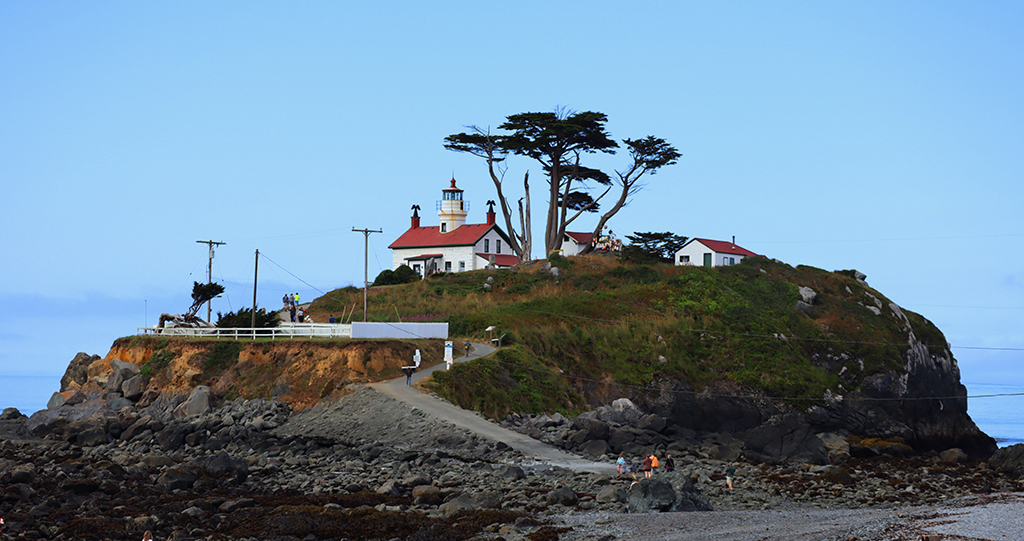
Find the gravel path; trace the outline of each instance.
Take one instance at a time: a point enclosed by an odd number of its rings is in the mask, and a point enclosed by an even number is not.
[[[504,428],[474,412],[465,410],[435,396],[423,393],[406,383],[406,378],[402,377],[385,382],[370,384],[369,387],[411,406],[432,417],[452,424],[483,438],[496,442],[502,442],[533,460],[553,466],[559,466],[580,472],[615,474],[616,470],[614,464],[591,461],[565,452],[523,434]],[[468,357],[459,358],[458,362],[475,359],[489,355],[495,351],[494,347],[483,344],[473,344],[473,350]],[[413,374],[413,384],[437,370],[445,367],[444,362]]]

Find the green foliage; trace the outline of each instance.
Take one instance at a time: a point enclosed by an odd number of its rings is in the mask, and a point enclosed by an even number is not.
[[[676,235],[670,232],[636,232],[632,235],[625,235],[630,240],[631,244],[624,247],[618,255],[620,260],[638,262],[651,262],[660,261],[672,264],[675,253],[687,242],[687,237]]]
[[[164,339],[158,346],[156,351],[152,354],[150,358],[140,369],[140,374],[146,377],[152,377],[160,371],[168,366],[175,357],[175,354],[171,351],[163,349],[167,346],[167,339]]]
[[[205,357],[202,363],[204,374],[212,375],[220,373],[235,365],[238,361],[240,353],[244,346],[244,343],[239,341],[219,341],[212,344],[208,349]]]
[[[372,285],[374,286],[395,285],[413,282],[420,279],[418,274],[406,265],[402,265],[393,271],[389,269],[382,270],[376,278]]]
[[[216,326],[220,328],[250,328],[253,322],[252,318],[253,313],[251,308],[241,308],[236,312],[230,312],[226,314],[217,313],[218,318]],[[277,327],[280,323],[280,319],[279,314],[275,311],[268,313],[265,308],[256,309],[255,327],[260,329]]]
[[[433,373],[430,389],[451,400],[461,407],[478,411],[492,418],[499,418],[513,411],[535,413],[559,411],[568,414],[574,414],[585,406],[586,400],[556,371],[540,362],[523,347],[517,345],[503,348],[490,357],[454,365],[450,371],[440,371]]]
[[[562,269],[567,269],[573,266],[573,262],[568,258],[564,257],[556,252],[552,252],[548,257],[548,262],[554,267],[558,267]]]
[[[216,297],[224,292],[224,287],[217,283],[212,283],[202,284],[194,282],[193,290],[191,296],[193,300],[192,306],[190,307],[189,314],[194,315],[203,304]]]

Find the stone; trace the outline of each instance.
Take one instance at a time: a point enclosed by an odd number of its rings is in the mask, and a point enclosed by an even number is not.
[[[16,408],[12,407],[8,407],[3,410],[2,414],[0,414],[0,420],[18,420],[28,417],[24,415]]]
[[[584,455],[598,457],[605,455],[609,452],[609,447],[608,442],[601,440],[591,440],[584,445],[580,451]]]
[[[602,488],[595,497],[598,502],[607,503],[623,503],[627,501],[627,491],[621,487],[609,485]]]
[[[111,359],[110,364],[112,371],[116,371],[122,369],[126,369],[130,370],[133,374],[137,374],[140,372],[140,368],[134,364],[120,360],[121,359]]]
[[[442,499],[440,490],[438,487],[431,485],[419,485],[412,488],[412,495],[414,504],[420,505],[418,504],[436,505],[441,503]]]
[[[814,310],[812,305],[801,300],[795,303],[794,308],[808,316],[814,316]]]
[[[97,355],[89,355],[83,352],[79,352],[69,364],[61,380],[60,391],[69,391],[76,390],[88,382],[88,366],[101,358]]]
[[[548,505],[553,505],[558,504],[568,506],[575,506],[579,501],[577,494],[570,488],[563,486],[551,491],[546,495],[545,499]]]
[[[787,462],[819,464],[829,464],[828,451],[821,439],[817,438],[810,426],[802,415],[793,413],[775,416],[759,426],[747,431],[745,437],[745,456],[749,460],[771,464],[779,464]]]
[[[160,489],[168,491],[178,489],[189,489],[196,482],[197,477],[194,471],[189,468],[181,466],[174,466],[166,469],[157,479],[157,485]]]
[[[1017,444],[997,449],[993,455],[988,460],[989,467],[994,470],[1015,477],[1021,477],[1024,473],[1024,444]]]
[[[709,511],[713,510],[709,501],[690,480],[689,476],[678,472],[672,472],[641,480],[629,489],[627,499],[627,508],[630,512],[645,513],[653,511],[666,512],[674,512]]]
[[[234,458],[230,456],[225,452],[219,452],[214,455],[201,457],[191,461],[189,464],[193,469],[210,477],[216,479],[224,479],[237,486],[241,484],[247,479],[249,472],[247,463],[242,458]]]
[[[474,510],[476,505],[474,498],[469,493],[463,493],[456,497],[440,505],[438,509],[447,516],[449,516],[458,511],[465,510]]]
[[[135,375],[122,383],[121,390],[123,397],[134,402],[138,400],[143,394],[149,379],[142,375]]]
[[[135,374],[130,368],[120,368],[113,371],[108,377],[105,389],[108,392],[121,392],[121,387],[123,382],[133,377]]]
[[[213,397],[210,387],[201,385],[194,388],[187,399],[174,409],[173,417],[177,419],[183,419],[195,415],[199,415],[210,411],[212,407]]]
[[[946,464],[955,464],[963,462],[967,460],[968,456],[964,451],[958,448],[951,448],[940,453],[940,460]]]
[[[798,290],[799,293],[803,302],[810,305],[814,304],[817,294],[813,289],[809,287],[801,286]]]

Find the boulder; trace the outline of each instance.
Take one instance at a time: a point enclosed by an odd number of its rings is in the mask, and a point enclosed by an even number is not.
[[[659,475],[655,477],[642,479],[637,483],[633,484],[628,492],[627,501],[627,508],[630,512],[647,513],[652,511],[669,512],[711,511],[713,508],[708,500],[690,480],[688,475],[677,472],[672,472]]]
[[[465,510],[471,510],[475,509],[476,503],[474,498],[469,493],[462,493],[462,494],[440,505],[438,509],[447,516],[451,515],[458,511]]]
[[[835,433],[820,433],[816,435],[823,443],[826,447],[828,455],[829,462],[834,465],[842,464],[849,460],[850,456],[850,448],[849,444],[845,438]]]
[[[593,440],[586,443],[580,450],[581,454],[585,455],[598,457],[607,454],[609,451],[609,447],[608,442],[601,440]]]
[[[223,451],[210,456],[205,456],[195,459],[188,463],[196,472],[215,479],[225,480],[237,486],[241,484],[248,478],[249,472],[248,465],[244,459],[240,458],[233,458]]]
[[[196,386],[187,399],[174,409],[173,417],[177,419],[182,419],[194,415],[199,415],[207,412],[212,409],[213,397],[210,387],[206,386]]]
[[[116,359],[111,359],[110,364],[112,371],[117,371],[121,369],[125,369],[129,370],[134,374],[138,374],[140,371],[139,367],[132,363],[127,362],[114,358]]]
[[[795,463],[828,464],[828,451],[824,443],[815,434],[801,414],[784,414],[775,416],[756,428],[746,431],[745,438],[745,455],[748,460],[770,464]]]
[[[817,294],[812,288],[804,286],[800,286],[798,291],[801,296],[802,301],[809,305],[813,305]]]
[[[122,383],[121,390],[123,397],[134,402],[139,400],[146,389],[148,378],[142,375],[135,375]]]
[[[667,423],[665,418],[655,414],[650,414],[641,418],[637,424],[638,429],[659,433],[666,428]]]
[[[627,501],[627,491],[621,487],[609,485],[601,489],[596,496],[596,501],[604,503],[622,503]]]
[[[438,487],[431,485],[419,485],[412,488],[412,495],[414,504],[419,504],[436,505],[442,501],[440,490]]]
[[[61,380],[61,391],[67,391],[76,390],[87,383],[88,379],[88,366],[101,358],[97,355],[89,355],[83,352],[79,352],[69,364]]]
[[[12,407],[8,407],[3,410],[2,414],[0,414],[0,420],[15,420],[24,419],[28,417],[24,415],[16,408]]]
[[[943,463],[952,464],[960,463],[966,461],[968,457],[964,451],[958,448],[951,448],[953,449],[948,449],[940,453],[940,458]]]
[[[566,506],[573,506],[578,503],[579,499],[575,492],[571,489],[563,486],[551,491],[547,494],[545,499],[548,505],[553,505],[558,504]]]
[[[994,470],[1015,477],[1021,477],[1024,473],[1024,444],[1016,444],[1014,445],[997,449],[993,455],[989,458],[988,463],[989,467]]]
[[[157,479],[157,487],[162,490],[167,491],[178,489],[190,489],[197,479],[197,476],[193,470],[185,466],[173,466],[166,469]]]
[[[121,392],[121,385],[127,380],[135,376],[135,374],[131,369],[124,367],[126,368],[119,368],[113,371],[108,377],[105,389],[108,392]]]

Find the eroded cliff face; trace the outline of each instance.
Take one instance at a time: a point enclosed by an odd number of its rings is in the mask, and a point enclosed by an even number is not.
[[[297,410],[312,406],[321,400],[341,393],[348,384],[374,382],[401,376],[401,367],[411,364],[416,349],[420,349],[424,367],[443,362],[443,342],[435,340],[402,341],[396,340],[365,340],[331,341],[289,340],[258,342],[187,340],[178,338],[132,337],[117,340],[105,357],[80,355],[72,361],[62,382],[62,391],[81,391],[88,395],[117,393],[108,386],[108,381],[114,371],[112,359],[135,364],[148,379],[145,391],[153,398],[160,394],[186,394],[199,385],[208,385],[219,398],[271,398],[286,402]]]

